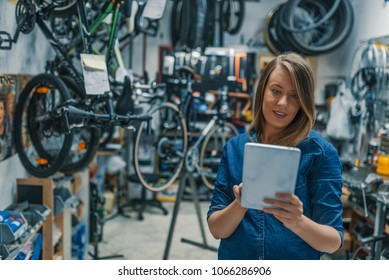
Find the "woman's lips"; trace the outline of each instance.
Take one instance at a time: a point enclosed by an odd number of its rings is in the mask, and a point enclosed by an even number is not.
[[[283,119],[287,117],[287,114],[279,111],[273,111],[274,114],[276,118]]]

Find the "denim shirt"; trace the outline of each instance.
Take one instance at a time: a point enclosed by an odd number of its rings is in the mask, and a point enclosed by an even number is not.
[[[337,150],[326,139],[315,132],[311,132],[308,137],[297,145],[301,152],[298,176],[296,184],[295,193],[303,203],[304,215],[317,223],[330,226],[337,230],[343,243],[344,237],[343,232],[342,215],[343,207],[341,199],[342,184],[341,165]],[[259,210],[249,209],[232,235],[227,238],[221,239],[218,254],[218,259],[239,259],[243,260],[254,259],[263,259],[274,260],[283,259],[288,260],[301,259],[305,260],[320,259],[322,253],[314,249],[298,236],[286,227],[272,215]],[[234,201],[233,186],[242,183],[242,173],[244,149],[244,145],[251,140],[246,133],[230,139],[225,145],[219,165],[211,204],[207,214],[207,219],[216,211],[223,209]],[[257,139],[252,134],[252,139]],[[282,172],[282,166],[279,171]]]

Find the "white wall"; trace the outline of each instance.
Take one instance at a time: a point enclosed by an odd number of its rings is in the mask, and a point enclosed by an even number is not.
[[[48,45],[42,38],[42,34],[36,28],[32,33],[27,35],[21,34],[18,41],[10,51],[0,50],[0,74],[35,74],[43,71],[46,57],[49,57],[51,51]],[[17,153],[9,158],[0,163],[0,211],[12,203],[16,188],[16,178],[23,178],[29,176],[20,163]],[[2,0],[0,3],[0,31],[7,31],[13,35],[16,27],[15,14],[15,6],[8,1]]]
[[[16,154],[4,161],[0,162],[0,211],[11,204],[13,200],[15,194],[16,186],[16,178],[27,178],[28,174],[23,167],[20,162],[17,154]]]
[[[36,74],[44,71],[45,67],[46,58],[50,58],[53,56],[53,52],[51,48],[37,26],[30,34],[26,34],[20,33],[17,43],[13,45],[12,49],[7,51],[3,50],[0,50],[0,73],[15,74]],[[6,0],[0,0],[0,31],[5,31],[9,33],[13,36],[16,29],[15,10],[15,6]]]

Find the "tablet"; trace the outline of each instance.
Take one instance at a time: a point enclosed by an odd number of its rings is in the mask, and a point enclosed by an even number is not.
[[[294,193],[298,171],[301,152],[298,148],[255,143],[246,143],[244,149],[243,174],[242,184],[243,183],[241,199],[241,205],[247,208],[252,208],[261,210],[265,207],[270,207],[272,206],[263,202],[264,198],[275,198],[276,192],[290,193]]]

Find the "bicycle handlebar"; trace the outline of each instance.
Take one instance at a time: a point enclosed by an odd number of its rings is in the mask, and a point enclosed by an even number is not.
[[[129,114],[125,115],[113,114],[102,114],[91,112],[86,111],[81,109],[79,109],[71,105],[68,105],[60,108],[61,112],[65,115],[67,114],[73,117],[77,117],[88,118],[100,121],[106,121],[112,123],[117,123],[124,126],[129,124],[129,122],[134,121],[147,121],[151,120],[152,117],[148,114],[139,114],[133,115]]]

